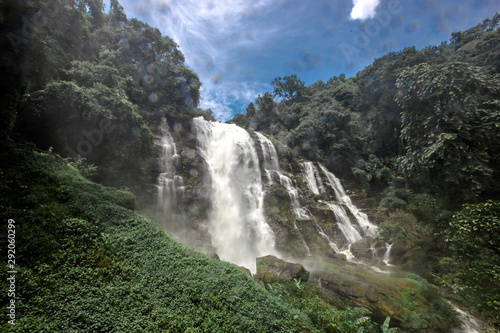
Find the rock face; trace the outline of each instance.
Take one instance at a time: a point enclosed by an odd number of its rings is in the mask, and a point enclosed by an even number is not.
[[[364,307],[370,310],[375,321],[382,323],[387,315],[391,317],[391,324],[402,328],[404,332],[449,332],[453,323],[453,311],[448,302],[441,298],[439,289],[431,285],[415,274],[401,273],[392,275],[375,273],[364,266],[339,261],[326,264],[315,264],[305,266],[312,271],[309,281],[317,286],[319,295],[333,304],[341,304],[356,307]],[[424,328],[433,328],[428,330]]]
[[[300,264],[287,262],[276,257],[271,255],[257,258],[257,272],[255,276],[258,280],[262,281],[265,283],[270,283],[282,280],[290,280],[299,279],[304,282],[309,281],[309,272]]]
[[[382,260],[386,249],[383,242],[382,242],[370,237],[366,237],[356,242],[351,245],[351,251],[354,256],[358,258],[361,258],[378,261]]]

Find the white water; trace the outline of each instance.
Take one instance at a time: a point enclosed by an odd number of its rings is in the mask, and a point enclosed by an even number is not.
[[[389,244],[390,243],[385,243],[386,249],[386,251],[384,255],[382,260],[386,265],[391,266],[393,266],[389,264],[390,260],[390,252],[393,245],[393,243]]]
[[[264,159],[264,167],[269,179],[269,182],[271,185],[272,181],[271,175],[273,171],[278,175],[281,185],[285,187],[290,197],[292,207],[297,218],[301,220],[309,220],[310,218],[305,208],[300,205],[299,199],[299,195],[298,190],[294,187],[291,179],[280,172],[279,159],[275,148],[272,142],[266,137],[259,132],[255,132],[260,142],[262,148]]]
[[[272,177],[272,173],[277,173],[281,185],[285,187],[290,198],[292,207],[296,216],[300,220],[309,220],[310,218],[306,212],[305,208],[301,207],[299,200],[299,195],[297,189],[294,187],[290,178],[282,174],[280,170],[279,159],[275,148],[273,144],[269,139],[259,132],[255,132],[260,142],[264,158],[263,165],[268,178],[269,185],[273,184]],[[302,234],[295,221],[293,221],[293,225],[303,246],[306,251],[307,256],[311,255],[310,250]]]
[[[306,181],[309,188],[314,194],[319,195],[320,193],[317,182],[316,181],[315,172],[315,168],[313,164],[314,163],[309,161],[303,163],[304,169],[304,177]]]
[[[267,170],[280,172],[279,159],[275,148],[273,144],[269,139],[259,132],[255,132],[259,140],[261,145],[264,158],[263,164],[265,169]]]
[[[337,221],[337,225],[346,239],[348,245],[349,245],[357,241],[362,239],[362,237],[356,229],[352,225],[350,220],[342,206],[339,206],[338,204],[327,202],[323,202],[331,209],[335,216]]]
[[[274,246],[274,234],[264,218],[263,205],[264,194],[262,187],[258,158],[253,141],[247,131],[238,126],[206,121],[200,117],[193,120],[196,129],[200,152],[208,164],[212,182],[212,207],[209,213],[210,221],[208,228],[212,244],[220,258],[250,269],[252,273],[256,272],[255,257],[275,253]]]
[[[340,180],[327,170],[324,166],[320,165],[320,167],[329,181],[330,185],[334,192],[339,203],[345,205],[350,211],[356,219],[358,224],[361,228],[363,230],[364,236],[372,236],[376,234],[377,227],[370,222],[367,215],[359,211],[359,209],[354,205],[342,186]]]
[[[322,237],[327,241],[329,245],[335,253],[341,253],[340,249],[338,247],[324,231],[318,224],[314,218],[312,219],[318,232],[320,235]]]
[[[370,249],[372,253],[372,259],[378,260],[379,259],[376,248],[375,247],[375,243],[371,245],[370,248]]]
[[[305,208],[300,205],[299,198],[298,190],[294,187],[290,178],[280,173],[278,173],[280,180],[281,185],[283,185],[287,191],[291,199],[291,203],[295,214],[298,219],[303,220],[309,220],[310,218],[305,209]]]
[[[180,157],[177,152],[176,146],[168,130],[168,126],[166,124],[162,124],[161,130],[163,135],[162,139],[163,149],[162,157],[160,162],[161,166],[161,172],[158,178],[158,206],[164,216],[171,213],[177,202],[177,194],[182,192],[184,188],[183,185],[183,180],[181,176],[175,175],[175,164],[179,162]]]
[[[450,303],[454,309],[458,314],[458,318],[461,320],[462,324],[461,326],[457,328],[452,331],[454,333],[478,333],[483,331],[481,327],[475,319],[466,312],[462,310]]]

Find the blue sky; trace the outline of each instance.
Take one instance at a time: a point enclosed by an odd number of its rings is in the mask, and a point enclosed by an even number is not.
[[[295,74],[309,85],[321,79],[325,81],[342,73],[352,76],[379,57],[391,51],[398,51],[411,45],[420,48],[449,40],[451,32],[465,30],[500,11],[500,4],[495,0],[417,0],[257,0],[120,0],[129,19],[135,17],[156,28],[176,41],[186,58],[186,64],[198,74],[203,83],[201,108],[212,108],[217,119],[224,121],[245,110],[247,105],[260,94],[272,90],[270,83],[275,77]]]

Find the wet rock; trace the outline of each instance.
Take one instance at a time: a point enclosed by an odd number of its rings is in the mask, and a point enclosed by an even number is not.
[[[255,277],[260,280],[266,283],[270,283],[281,280],[288,280],[299,279],[305,282],[309,280],[309,272],[300,264],[287,262],[269,254],[268,256],[257,258],[257,272]]]
[[[351,245],[351,251],[354,256],[358,258],[370,259],[381,260],[385,252],[385,247],[383,243],[374,239],[370,237],[366,237],[356,242]]]
[[[343,261],[346,261],[347,259],[346,255],[342,253],[334,253],[332,256],[336,259]]]
[[[371,288],[365,293],[365,295],[369,302],[374,303],[378,302],[379,301],[379,297],[375,290]]]

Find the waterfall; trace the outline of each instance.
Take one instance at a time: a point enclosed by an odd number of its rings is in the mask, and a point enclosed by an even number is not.
[[[263,165],[266,170],[275,171],[279,172],[280,170],[279,161],[277,153],[275,148],[273,144],[269,139],[259,132],[255,132],[260,142],[264,158]]]
[[[327,170],[324,166],[320,165],[320,167],[329,181],[330,185],[334,192],[339,203],[346,206],[350,211],[356,219],[364,234],[364,236],[370,236],[375,235],[377,227],[370,222],[367,215],[359,211],[359,209],[354,205],[349,197],[345,192],[341,184],[340,180]]]
[[[281,185],[283,185],[287,191],[291,199],[291,203],[295,214],[298,219],[303,220],[309,220],[310,218],[307,213],[305,209],[300,205],[299,198],[298,190],[294,187],[290,178],[280,173],[278,173]]]
[[[207,121],[200,117],[193,120],[199,145],[200,154],[204,157],[208,165],[212,183],[211,195],[212,205],[209,215],[210,219],[208,229],[211,238],[212,244],[220,258],[248,268],[254,273],[256,272],[255,258],[260,256],[274,253],[274,234],[265,220],[263,208],[264,193],[262,187],[258,156],[253,141],[247,131],[237,126]]]
[[[318,187],[315,176],[313,162],[308,161],[303,163],[304,169],[304,177],[311,192],[312,192],[317,195],[320,193]]]
[[[160,209],[160,213],[164,216],[171,214],[177,203],[177,195],[182,193],[184,188],[183,185],[183,180],[181,176],[175,174],[176,171],[175,166],[179,163],[180,157],[177,152],[176,146],[173,139],[168,130],[168,126],[165,123],[161,125],[163,150],[160,162],[161,171],[158,180],[158,206]]]
[[[338,247],[324,231],[318,224],[314,218],[312,219],[318,232],[322,238],[323,238],[327,241],[329,245],[335,253],[341,253],[340,249]]]
[[[275,148],[272,142],[266,137],[259,132],[255,132],[260,142],[262,149],[264,158],[264,162],[263,164],[269,180],[269,183],[272,184],[272,179],[271,175],[274,171],[278,175],[281,185],[284,186],[288,193],[291,200],[291,204],[295,214],[298,219],[303,220],[309,220],[310,218],[307,213],[305,209],[300,205],[299,199],[299,195],[298,190],[294,187],[291,179],[280,172],[279,159]]]
[[[483,330],[481,326],[471,315],[457,307],[450,302],[448,301],[450,304],[458,314],[458,317],[462,323],[460,327],[453,329],[452,333],[476,333],[483,332]]]
[[[375,249],[375,244],[372,244],[370,247],[370,249],[372,253],[372,259],[379,260],[379,259],[376,248]]]
[[[386,251],[383,257],[383,260],[382,260],[385,264],[389,266],[390,256],[390,252],[393,245],[393,243],[389,244],[390,243],[385,243],[386,249]]]
[[[292,180],[288,177],[282,174],[280,170],[279,159],[275,148],[273,144],[269,139],[259,132],[255,132],[260,143],[262,149],[264,161],[263,162],[263,166],[268,178],[269,185],[273,185],[272,176],[273,172],[277,174],[281,185],[285,187],[289,195],[294,213],[299,220],[309,220],[310,218],[306,212],[305,208],[301,207],[299,200],[299,195],[297,190],[293,185]],[[298,237],[306,251],[308,257],[312,254],[302,234],[295,221],[293,221],[293,226],[298,235]]]
[[[311,192],[317,195],[324,192],[325,190],[320,176],[313,162],[309,161],[307,161],[303,163],[304,168],[304,172],[303,174],[307,184]]]
[[[346,240],[349,245],[361,239],[362,238],[358,231],[353,227],[349,218],[343,207],[337,204],[328,202],[319,201],[326,204],[331,210],[334,214],[336,218],[338,226],[344,236]]]

